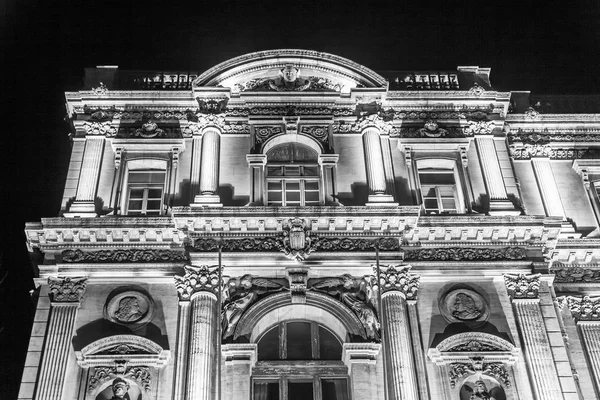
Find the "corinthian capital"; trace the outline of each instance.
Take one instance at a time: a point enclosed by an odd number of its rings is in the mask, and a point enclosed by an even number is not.
[[[51,298],[52,302],[57,303],[75,303],[80,302],[85,291],[87,280],[85,277],[73,278],[65,277],[67,278],[48,278],[49,289],[52,295]]]
[[[420,276],[409,274],[411,267],[410,265],[399,266],[397,265],[390,265],[386,266],[381,266],[379,273],[379,285],[382,294],[393,291],[399,291],[404,295],[406,299],[416,299],[417,293],[420,283]],[[376,266],[374,268],[375,275],[377,273]]]
[[[504,274],[504,280],[509,295],[514,299],[538,299],[540,283],[540,274],[532,274],[528,275],[524,274]]]
[[[185,273],[184,276],[174,276],[175,284],[178,294],[180,300],[190,300],[195,293],[204,292],[208,292],[216,295],[221,286],[219,276],[219,267],[211,267],[205,265],[198,267],[188,266],[184,266]]]
[[[600,297],[596,297],[584,296],[582,297],[566,296],[566,302],[573,316],[576,321],[600,321]]]
[[[393,126],[391,122],[385,120],[380,116],[376,114],[372,114],[361,118],[355,123],[354,128],[358,132],[362,131],[367,128],[372,127],[379,129],[382,134],[389,134],[393,130]]]

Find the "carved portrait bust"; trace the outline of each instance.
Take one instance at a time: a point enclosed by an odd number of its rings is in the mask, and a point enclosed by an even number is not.
[[[457,289],[451,291],[444,295],[440,303],[440,310],[445,319],[452,323],[460,322],[472,324],[478,324],[487,321],[489,314],[489,310],[485,300],[482,296],[473,290],[465,289]]]
[[[128,383],[124,380],[120,378],[117,378],[113,381],[112,386],[113,396],[111,400],[130,399],[128,392],[130,387]]]
[[[133,330],[140,329],[151,321],[154,315],[154,302],[146,292],[140,289],[136,290],[129,287],[116,288],[108,298],[104,308],[104,315],[106,319],[117,324],[126,326]]]

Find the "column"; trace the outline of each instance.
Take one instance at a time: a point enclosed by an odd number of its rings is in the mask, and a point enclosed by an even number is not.
[[[393,197],[387,191],[387,186],[384,163],[380,138],[379,129],[372,127],[368,127],[363,132],[363,141],[365,157],[367,180],[369,188],[369,195],[367,205],[395,205]]]
[[[251,196],[251,205],[266,205],[264,202],[264,184],[265,178],[264,174],[267,158],[265,154],[247,154],[246,159],[250,169],[251,176],[250,185],[252,185],[250,189]]]
[[[350,398],[355,399],[365,399],[377,398],[378,389],[377,384],[378,380],[377,369],[377,357],[380,351],[381,345],[377,343],[343,343],[343,349],[342,360],[348,368],[348,372],[350,379],[352,393]]]
[[[202,137],[198,135],[194,135],[192,145],[192,161],[190,179],[190,183],[192,200],[194,200],[196,196],[200,194],[200,181],[201,159]]]
[[[105,139],[104,136],[87,136],[84,151],[77,188],[75,201],[70,206],[68,212],[63,215],[66,217],[96,217],[95,206],[94,202],[96,194],[98,179],[100,171]]]
[[[224,382],[222,396],[223,399],[250,399],[251,393],[251,381],[252,369],[256,363],[257,357],[257,345],[253,343],[248,344],[226,344],[222,346],[222,356],[225,361],[225,372],[223,375]]]
[[[187,341],[187,365],[176,367],[176,371],[183,371],[183,368],[187,368],[187,375],[185,385],[185,400],[215,400],[217,396],[217,378],[219,358],[217,351],[219,338],[217,334],[218,326],[218,316],[217,294],[221,287],[218,267],[212,268],[205,266],[198,267],[184,266],[185,276],[174,276],[176,286],[180,301],[190,301],[189,335]],[[176,387],[182,386],[180,382],[175,382]],[[180,361],[179,354],[176,361]]]
[[[537,399],[552,400],[558,400],[563,398],[558,376],[554,365],[554,361],[539,301],[540,275],[510,274],[505,274],[504,279],[508,293],[511,298],[518,326],[523,342],[524,350],[531,374],[535,394]]]
[[[565,214],[556,183],[551,167],[549,158],[533,158],[531,161],[538,185],[546,213],[547,216],[559,216],[565,219]]]
[[[185,392],[187,377],[187,368],[190,324],[190,301],[185,300],[179,301],[178,310],[178,321],[175,358],[174,367],[173,399],[185,399]]]
[[[422,399],[429,399],[429,393],[427,381],[427,374],[424,353],[422,346],[421,333],[417,311],[416,300],[408,300],[407,303],[412,339],[413,350],[416,369],[418,386],[420,397]]]
[[[566,299],[567,304],[578,326],[584,345],[585,350],[590,365],[596,392],[600,394],[600,297],[591,297],[587,296],[579,297],[567,296]]]
[[[66,370],[74,331],[77,312],[86,286],[87,278],[49,278],[48,282],[51,293],[51,308],[39,375],[37,388],[34,399],[39,400],[62,400]]]
[[[493,136],[477,136],[475,140],[486,186],[488,192],[490,215],[517,215],[520,213],[508,198],[494,142]]]
[[[222,206],[218,195],[220,156],[220,133],[216,127],[209,127],[204,130],[202,140],[199,188],[200,194],[195,196],[193,205],[208,206]]]
[[[378,280],[381,293],[381,304],[382,332],[387,379],[386,378],[388,400],[418,400],[419,396],[413,352],[411,332],[407,307],[407,300],[415,300],[420,280],[419,276],[409,274],[410,266],[400,266],[390,265],[386,267],[380,267]]]

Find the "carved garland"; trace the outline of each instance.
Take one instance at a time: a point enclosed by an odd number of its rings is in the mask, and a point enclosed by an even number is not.
[[[595,283],[600,282],[600,269],[596,268],[588,268],[576,266],[566,266],[558,268],[554,267],[550,268],[550,271],[555,274],[555,283]]]
[[[507,247],[500,249],[481,248],[483,249],[469,248],[452,247],[448,248],[422,248],[414,250],[404,250],[404,260],[433,261],[445,261],[449,260],[460,261],[476,261],[499,260],[520,260],[526,258],[526,254],[525,249],[518,247]]]
[[[118,377],[123,377],[135,381],[146,393],[150,392],[152,380],[151,377],[150,368],[146,366],[141,366],[127,367],[127,363],[124,361],[120,361],[111,366],[100,366],[94,367],[93,371],[94,371],[90,378],[87,390],[90,394],[98,387],[105,383]]]
[[[186,254],[182,252],[164,249],[137,249],[115,250],[84,251],[78,249],[74,250],[64,250],[62,253],[62,261],[69,263],[102,262],[184,262],[188,260]]]

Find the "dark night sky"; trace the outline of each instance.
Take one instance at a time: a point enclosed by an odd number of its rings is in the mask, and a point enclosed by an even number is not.
[[[174,69],[202,71],[220,62],[245,53],[273,48],[302,48],[328,52],[348,58],[375,70],[455,69],[459,65],[476,65],[492,68],[492,85],[499,90],[531,90],[538,93],[600,93],[600,2],[596,1],[419,1],[366,1],[328,2],[292,1],[262,2],[196,1],[194,7],[171,1],[153,2],[121,1],[89,2],[34,1],[19,0],[0,3],[1,80],[1,92],[4,99],[2,174],[3,179],[0,245],[3,253],[0,277],[0,327],[0,399],[16,398],[32,315],[28,292],[33,286],[23,230],[25,222],[56,215],[59,209],[70,149],[64,106],[64,91],[81,87],[83,68],[98,65],[118,65],[123,69]]]

